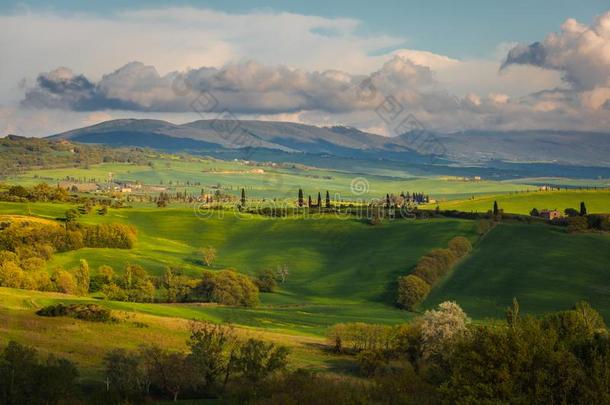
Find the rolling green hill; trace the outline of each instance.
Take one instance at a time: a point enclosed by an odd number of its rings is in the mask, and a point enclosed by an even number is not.
[[[488,317],[501,318],[514,297],[518,299],[522,312],[538,314],[567,309],[580,300],[586,300],[603,314],[606,320],[610,320],[610,234],[568,234],[559,228],[542,225],[501,224],[484,237],[467,259],[459,265],[441,285],[434,289],[423,305],[426,309],[446,300],[456,300],[469,315],[477,319]]]
[[[485,212],[492,209],[494,200],[498,202],[499,208],[504,209],[504,212],[509,213],[528,214],[533,208],[542,209],[557,209],[562,211],[567,208],[578,208],[581,201],[586,203],[588,213],[610,213],[610,190],[587,190],[541,191],[512,193],[499,195],[478,196],[473,199],[449,201],[442,201],[438,203],[440,209],[447,210],[451,210]],[[428,208],[433,208],[437,204],[430,204]]]

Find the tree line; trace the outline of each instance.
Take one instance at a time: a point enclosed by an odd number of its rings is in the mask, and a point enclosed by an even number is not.
[[[448,248],[438,249],[434,249],[419,259],[410,275],[399,277],[398,282],[397,303],[400,307],[408,310],[412,310],[427,297],[432,287],[443,277],[448,273],[457,260],[465,256],[472,250],[472,246],[470,242],[466,237],[458,236],[451,239],[448,244]]]
[[[570,309],[535,317],[522,314],[517,299],[506,309],[504,321],[473,323],[459,305],[453,302],[445,302],[404,324],[391,326],[359,323],[339,324],[329,329],[324,350],[334,351],[337,360],[354,363],[361,378],[345,377],[302,369],[288,370],[288,348],[253,338],[240,338],[231,326],[196,322],[191,322],[186,351],[171,351],[153,344],[129,350],[118,348],[107,351],[103,361],[104,382],[85,388],[78,382],[78,369],[69,360],[41,356],[32,349],[11,341],[0,354],[0,403],[12,404],[105,403],[141,403],[157,400],[218,400],[225,403],[279,404],[436,404],[440,403],[571,404],[601,404],[610,402],[610,335],[601,315],[585,302],[579,302]]]

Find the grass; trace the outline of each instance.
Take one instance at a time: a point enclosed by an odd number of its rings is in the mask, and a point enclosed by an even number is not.
[[[473,318],[480,319],[488,317],[501,318],[514,297],[518,299],[522,312],[536,314],[568,309],[580,300],[589,301],[610,323],[610,235],[597,233],[567,234],[560,228],[542,225],[501,224],[484,237],[467,259],[459,265],[443,283],[434,289],[424,304],[424,308],[430,308],[445,300],[455,300]]]
[[[10,339],[35,347],[44,353],[51,353],[57,356],[65,357],[77,363],[81,372],[81,377],[101,381],[103,370],[103,355],[113,348],[135,349],[139,346],[153,342],[169,350],[186,351],[186,342],[188,338],[189,317],[161,316],[147,314],[140,304],[133,304],[127,309],[115,303],[55,293],[48,293],[0,288],[0,346],[4,346]],[[305,368],[328,372],[343,372],[352,367],[353,360],[322,350],[324,338],[292,335],[238,327],[235,332],[242,338],[251,337],[272,341],[289,347],[291,351],[289,358],[291,368]],[[121,320],[117,323],[96,323],[61,317],[50,318],[36,316],[35,312],[39,307],[60,303],[93,302],[115,309],[114,315]],[[157,307],[170,309],[179,305],[158,305]]]
[[[610,213],[610,190],[565,190],[563,191],[546,191],[524,192],[498,195],[478,196],[473,199],[449,201],[442,201],[438,203],[439,207],[444,210],[457,210],[469,212],[473,211],[478,212],[486,212],[493,208],[493,202],[497,201],[500,208],[509,213],[528,214],[533,208],[542,209],[557,209],[563,212],[564,209],[571,208],[579,209],[580,202],[584,201],[586,205],[588,213]],[[438,204],[430,204],[428,208],[434,208]]]
[[[479,195],[537,189],[534,186],[505,181],[465,181],[455,177],[427,176],[416,176],[404,171],[371,171],[369,167],[353,166],[349,172],[344,171],[289,164],[274,166],[252,166],[239,162],[201,158],[180,159],[171,155],[151,157],[152,166],[144,165],[109,163],[93,165],[88,168],[66,168],[37,170],[7,178],[7,182],[12,184],[31,185],[43,182],[55,185],[59,181],[71,178],[102,183],[108,180],[111,173],[114,180],[134,182],[138,181],[145,184],[168,187],[171,192],[180,191],[198,195],[203,188],[209,191],[212,186],[221,185],[224,191],[237,196],[242,188],[246,188],[249,198],[296,198],[298,189],[303,188],[306,198],[309,193],[315,199],[318,191],[324,194],[326,190],[345,199],[374,198],[383,197],[387,193],[398,194],[402,191],[429,193],[434,198],[454,199],[474,195]],[[362,195],[355,195],[351,190],[351,183],[356,178],[366,178],[368,192]],[[252,172],[262,168],[263,173]]]
[[[262,270],[286,264],[289,270],[288,279],[275,294],[262,294],[262,306],[252,309],[200,306],[141,306],[141,310],[151,314],[189,318],[199,317],[288,333],[322,336],[328,326],[341,322],[360,321],[394,324],[406,321],[411,315],[394,307],[395,283],[398,276],[408,273],[422,255],[433,248],[444,247],[453,236],[462,235],[474,238],[474,223],[467,221],[450,219],[417,221],[405,220],[387,221],[375,227],[351,218],[343,219],[328,215],[315,219],[292,218],[276,219],[250,215],[239,217],[227,212],[221,217],[202,219],[189,209],[172,208],[158,209],[110,209],[107,216],[99,216],[93,212],[78,219],[85,223],[118,222],[134,225],[138,231],[138,241],[134,249],[84,249],[56,254],[47,267],[51,270],[58,266],[68,269],[78,268],[79,259],[86,259],[94,271],[104,263],[120,272],[128,262],[140,264],[153,274],[160,277],[167,266],[179,268],[186,274],[197,277],[206,269],[196,251],[201,247],[214,246],[219,253],[212,270],[231,268],[252,276]],[[53,204],[31,204],[31,213],[52,216],[57,207]],[[0,204],[0,212],[20,213],[17,204]]]

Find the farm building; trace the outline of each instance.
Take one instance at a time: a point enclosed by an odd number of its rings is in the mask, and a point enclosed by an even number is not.
[[[557,218],[561,218],[562,216],[561,212],[557,210],[549,210],[545,209],[540,212],[540,216],[548,220],[552,220]]]

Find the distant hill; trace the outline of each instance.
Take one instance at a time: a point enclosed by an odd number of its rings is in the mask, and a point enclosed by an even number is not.
[[[179,125],[160,120],[140,119],[119,119],[50,136],[85,143],[96,143],[117,146],[139,146],[170,150],[207,151],[234,150],[247,148],[294,153],[323,154],[344,157],[396,160],[404,162],[422,163],[422,157],[434,156],[444,161],[467,165],[498,166],[493,162],[526,163],[610,167],[610,133],[553,131],[549,130],[500,132],[496,131],[466,131],[447,134],[423,131],[408,132],[397,137],[384,137],[348,127],[320,127],[295,123],[245,120],[240,121],[222,120],[202,120]]]

